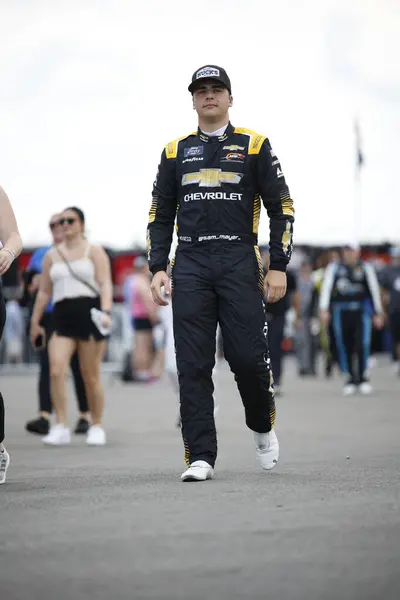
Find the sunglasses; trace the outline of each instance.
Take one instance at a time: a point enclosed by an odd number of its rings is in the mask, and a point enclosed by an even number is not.
[[[51,222],[49,225],[50,229],[53,230],[58,226],[60,225],[59,221],[55,221],[57,222]]]
[[[67,224],[70,225],[71,225],[78,219],[70,217],[68,218],[61,218],[58,223],[61,225]]]

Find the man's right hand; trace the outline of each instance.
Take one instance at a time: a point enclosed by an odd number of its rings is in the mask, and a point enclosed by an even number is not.
[[[158,271],[153,277],[151,285],[151,290],[154,302],[161,306],[166,306],[170,303],[163,298],[161,288],[164,287],[166,297],[171,297],[171,291],[170,282],[167,273],[164,271]]]

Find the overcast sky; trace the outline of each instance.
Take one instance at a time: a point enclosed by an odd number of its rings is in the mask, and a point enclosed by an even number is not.
[[[197,124],[187,87],[193,71],[207,62],[225,66],[231,78],[234,103],[230,118],[234,125],[254,129],[268,136],[280,160],[296,206],[295,242],[324,243],[338,242],[354,236],[355,195],[354,191],[355,145],[353,125],[355,114],[359,118],[366,162],[363,171],[357,213],[358,229],[364,241],[400,240],[400,200],[398,186],[400,134],[400,2],[393,0],[207,0],[192,2],[187,0],[65,0],[0,0],[0,183],[13,201],[25,246],[48,242],[47,224],[50,213],[74,203],[86,212],[90,239],[120,249],[135,242],[144,243],[152,185],[164,144],[194,130]],[[264,213],[260,229],[260,241],[268,241],[268,219]]]

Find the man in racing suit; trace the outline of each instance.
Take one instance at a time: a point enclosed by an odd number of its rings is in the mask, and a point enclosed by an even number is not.
[[[257,455],[264,469],[269,470],[275,466],[279,455],[279,444],[274,430],[275,416],[274,394],[267,340],[267,330],[263,300],[264,292],[270,303],[284,297],[286,290],[286,269],[292,250],[293,203],[278,160],[267,138],[250,130],[234,127],[229,120],[229,108],[232,104],[231,85],[226,72],[218,66],[206,66],[195,72],[189,87],[199,119],[198,131],[167,144],[163,152],[154,186],[147,233],[149,266],[153,275],[152,290],[155,301],[161,305],[166,304],[160,287],[164,287],[167,295],[171,293],[166,273],[175,217],[177,221],[178,248],[172,266],[172,285],[174,333],[180,390],[182,432],[188,469],[182,476],[182,481],[197,481],[211,478],[217,454],[217,442],[213,411],[213,393],[212,372],[215,360],[217,321],[221,327],[225,355],[234,374],[244,407],[247,426],[253,431]],[[270,221],[270,269],[265,279],[257,241],[258,227],[262,201],[267,210]]]
[[[353,395],[358,391],[364,395],[372,393],[372,388],[367,376],[368,360],[370,352],[370,347],[372,324],[380,330],[383,325],[383,312],[378,281],[375,271],[371,264],[360,260],[360,249],[357,242],[350,242],[343,247],[343,261],[336,263],[330,263],[325,271],[319,301],[320,317],[323,324],[327,325],[332,322],[338,353],[340,368],[348,379],[343,388],[343,395],[348,396]]]

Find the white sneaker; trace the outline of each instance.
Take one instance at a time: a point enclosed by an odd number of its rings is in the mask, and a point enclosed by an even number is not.
[[[94,425],[89,428],[86,441],[87,445],[94,446],[104,446],[106,443],[106,435],[104,429],[99,425]]]
[[[343,389],[343,396],[351,396],[355,394],[357,390],[357,388],[355,384],[349,383],[345,385]]]
[[[71,443],[71,438],[70,429],[63,424],[57,424],[51,428],[47,436],[45,436],[42,440],[44,444],[49,445],[57,446],[62,445],[67,445]]]
[[[254,438],[256,445],[256,453],[261,465],[264,470],[272,470],[276,465],[279,458],[279,443],[275,432],[273,429],[268,433],[261,433],[253,432]]]
[[[10,462],[10,457],[5,448],[4,451],[0,453],[0,485],[5,483],[6,479],[7,472]]]
[[[358,388],[360,393],[363,395],[370,395],[373,391],[372,385],[368,382],[364,382],[360,384]]]
[[[200,460],[192,463],[187,471],[184,472],[181,476],[181,480],[185,482],[198,481],[204,481],[213,478],[213,468],[205,461]]]

